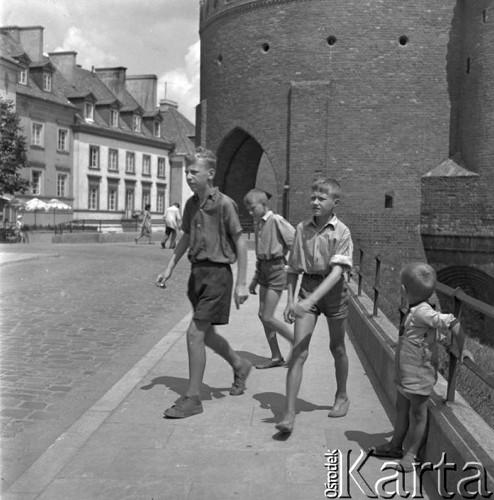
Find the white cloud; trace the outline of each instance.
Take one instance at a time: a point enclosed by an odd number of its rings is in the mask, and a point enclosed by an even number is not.
[[[57,47],[56,51],[66,51],[71,50],[77,52],[77,62],[85,69],[91,69],[92,66],[99,67],[112,66],[117,64],[117,58],[114,56],[105,52],[92,43],[82,31],[76,27],[72,26],[68,28],[63,40],[61,47]]]
[[[159,99],[164,98],[166,93],[166,98],[179,102],[179,111],[187,117],[190,121],[195,122],[195,106],[199,103],[200,75],[200,40],[190,45],[184,58],[184,65],[166,72],[159,77]]]

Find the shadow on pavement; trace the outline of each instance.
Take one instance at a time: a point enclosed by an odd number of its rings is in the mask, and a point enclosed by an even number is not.
[[[188,384],[188,379],[170,376],[161,376],[153,379],[147,384],[139,388],[142,390],[148,390],[152,389],[156,386],[165,386],[176,393],[180,396],[185,394]],[[206,400],[219,399],[226,397],[226,393],[230,392],[230,386],[222,388],[215,388],[203,383],[201,387],[201,400],[206,401]]]

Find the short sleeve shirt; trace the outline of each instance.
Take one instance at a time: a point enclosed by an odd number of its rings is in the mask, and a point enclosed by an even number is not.
[[[255,226],[256,246],[256,255],[259,260],[267,260],[285,256],[292,246],[295,230],[291,224],[280,215],[269,211],[258,222]]]
[[[334,215],[321,229],[316,225],[313,219],[307,220],[299,223],[296,229],[295,237],[288,262],[287,272],[295,274],[303,272],[310,274],[319,274],[325,276],[329,274],[333,265],[340,265],[347,271],[351,270],[353,263],[353,244],[350,232],[346,225]]]
[[[195,195],[188,199],[184,209],[182,225],[182,229],[185,233],[190,235],[190,240],[188,256],[192,264],[206,261],[217,263],[233,264],[236,260],[236,247],[232,237],[242,232],[242,228],[240,224],[237,205],[232,199],[222,193],[216,188],[212,188],[208,197],[200,205],[199,198]]]

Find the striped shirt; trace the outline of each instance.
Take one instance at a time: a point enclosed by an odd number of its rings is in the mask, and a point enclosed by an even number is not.
[[[269,210],[254,226],[255,233],[256,255],[258,260],[267,260],[279,258],[285,256],[291,248],[293,242],[295,231],[292,225],[279,214],[275,214]]]
[[[298,274],[304,272],[308,274],[318,274],[326,277],[331,271],[331,267],[336,264],[342,266],[346,272],[352,269],[353,261],[353,244],[350,232],[347,226],[340,221],[334,214],[331,219],[320,229],[312,219],[304,221],[297,225],[294,242],[291,251],[287,268],[287,273]]]

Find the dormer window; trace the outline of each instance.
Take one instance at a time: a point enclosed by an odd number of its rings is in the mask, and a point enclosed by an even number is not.
[[[52,88],[52,75],[48,73],[43,73],[43,90],[47,92],[51,92]]]
[[[138,132],[142,131],[141,130],[141,116],[137,115],[133,115],[133,131]]]
[[[161,125],[159,121],[155,121],[154,124],[154,136],[156,137],[160,137],[161,133],[161,129],[160,125]]]
[[[110,125],[113,127],[118,127],[119,121],[119,114],[118,110],[112,109],[110,112]]]
[[[94,106],[93,104],[89,102],[85,102],[84,107],[84,115],[85,119],[90,121],[94,121]]]
[[[28,72],[27,68],[23,69],[19,72],[19,83],[25,85],[27,85],[28,76]]]

